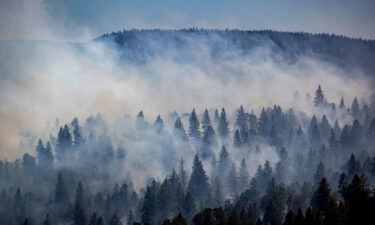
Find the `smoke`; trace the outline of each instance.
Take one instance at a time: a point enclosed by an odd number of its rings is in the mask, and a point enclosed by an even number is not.
[[[200,113],[206,108],[216,108],[227,107],[230,115],[234,115],[234,109],[242,104],[249,109],[259,113],[261,107],[279,104],[285,109],[292,106],[307,113],[312,112],[311,101],[305,101],[306,92],[311,95],[320,83],[329,101],[338,103],[341,96],[351,101],[356,96],[360,98],[371,94],[369,83],[360,71],[355,71],[355,76],[332,65],[307,56],[301,58],[295,63],[291,64],[281,60],[276,61],[271,55],[269,48],[259,48],[246,55],[241,54],[239,50],[214,35],[212,41],[219,42],[226,55],[214,58],[210,47],[199,39],[189,39],[189,44],[195,48],[185,49],[182,53],[172,47],[165,49],[158,45],[158,40],[153,40],[154,49],[159,57],[149,57],[145,63],[132,63],[122,60],[122,50],[106,42],[91,42],[82,44],[24,41],[2,41],[1,46],[1,88],[0,99],[2,103],[0,112],[1,128],[1,158],[13,158],[30,149],[20,149],[20,140],[26,142],[30,137],[47,136],[43,131],[46,123],[53,124],[57,117],[63,124],[75,117],[84,119],[92,114],[101,113],[111,122],[125,114],[134,115],[142,109],[145,113],[146,119],[152,122],[159,113],[164,117],[175,110],[179,113],[190,112],[193,107]],[[293,97],[297,91],[300,96],[299,100]]]

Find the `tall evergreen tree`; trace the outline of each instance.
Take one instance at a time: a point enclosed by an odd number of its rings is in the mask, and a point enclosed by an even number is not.
[[[269,119],[267,114],[264,108],[263,107],[259,117],[257,125],[258,133],[264,137],[268,136],[268,135],[270,132],[270,128],[271,128]]]
[[[360,110],[359,105],[357,98],[358,97],[355,97],[352,103],[352,105],[350,110],[352,114],[355,118],[359,118],[360,114]]]
[[[272,179],[268,186],[267,193],[265,197],[266,206],[263,219],[266,224],[268,223],[278,225],[282,223],[284,217],[285,205],[285,192],[283,188],[278,186],[275,182],[275,181],[274,177]]]
[[[233,144],[233,146],[238,148],[241,147],[241,141],[240,134],[238,129],[235,130],[233,141],[234,139]]]
[[[330,199],[331,199],[330,194],[331,190],[328,183],[326,178],[324,177],[323,177],[319,184],[319,185],[316,191],[314,192],[313,197],[311,201],[311,205],[316,208],[319,212],[326,212]]]
[[[247,128],[247,125],[246,114],[242,105],[240,105],[240,107],[237,112],[236,120],[235,125],[239,128],[240,128],[245,125]]]
[[[250,179],[246,163],[246,160],[243,158],[242,157],[241,164],[239,170],[239,178],[240,190],[241,192],[248,188],[249,187]]]
[[[163,120],[162,120],[160,115],[158,115],[153,125],[154,129],[156,132],[157,133],[159,134],[163,132],[164,130],[164,124]]]
[[[201,137],[201,133],[199,127],[199,122],[196,114],[195,109],[193,109],[189,119],[189,135],[196,143],[196,141],[200,141]]]
[[[219,119],[218,124],[218,133],[221,138],[227,138],[229,134],[229,130],[228,123],[225,110],[226,109],[222,108]]]
[[[65,203],[69,201],[68,190],[66,186],[61,172],[60,172],[58,176],[58,179],[55,188],[54,199],[56,203]]]
[[[208,110],[206,108],[203,114],[202,123],[202,128],[204,134],[205,132],[206,134],[208,127],[212,127],[212,125]]]
[[[75,198],[74,207],[73,217],[73,221],[72,225],[87,225],[87,221],[86,214],[85,209],[86,211],[85,198],[84,194],[85,195],[83,187],[81,182],[79,182]]]
[[[325,97],[320,85],[318,85],[318,87],[315,93],[314,102],[315,106],[325,106],[327,102],[326,101]]]
[[[66,124],[64,127],[60,127],[60,129],[58,133],[56,148],[56,152],[58,160],[62,160],[66,157],[68,153],[71,149],[72,145],[72,136],[70,132],[69,128]]]
[[[202,163],[199,158],[198,155],[195,155],[192,168],[192,172],[191,177],[189,181],[188,188],[188,192],[192,193],[193,195],[194,200],[196,200],[198,208],[202,208],[206,206],[207,197],[209,194],[209,187],[208,178],[204,169]]]
[[[181,117],[177,117],[176,121],[175,122],[173,134],[178,138],[182,140],[182,141],[186,141],[186,142],[188,141],[188,137],[187,136],[182,122],[180,118]]]
[[[203,144],[201,154],[200,154],[203,159],[210,157],[213,155],[213,151],[216,147],[217,149],[217,144],[216,135],[214,130],[211,125],[206,128],[206,131],[203,138]]]

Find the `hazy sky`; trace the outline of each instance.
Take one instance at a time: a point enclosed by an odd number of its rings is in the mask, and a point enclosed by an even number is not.
[[[192,27],[215,28],[266,29],[274,29],[284,31],[297,31],[335,33],[354,37],[375,38],[375,0],[0,0],[0,39],[33,39],[85,41],[105,33],[123,29],[140,28],[181,28]]]

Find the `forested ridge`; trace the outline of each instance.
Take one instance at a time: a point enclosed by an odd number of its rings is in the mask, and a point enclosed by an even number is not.
[[[70,224],[75,225],[166,224],[223,225],[256,224],[315,225],[374,224],[375,196],[375,98],[365,99],[353,99],[349,105],[342,97],[339,103],[330,102],[320,85],[312,98],[308,98],[314,110],[310,113],[294,109],[283,109],[278,105],[261,108],[257,114],[255,109],[247,109],[241,105],[237,109],[211,108],[199,112],[195,109],[188,113],[173,112],[163,118],[159,115],[152,123],[146,121],[143,110],[134,118],[125,115],[111,124],[100,114],[88,118],[82,123],[76,117],[69,124],[61,124],[57,121],[48,138],[40,139],[32,153],[25,153],[22,158],[10,162],[5,159],[0,161],[0,222],[5,225],[31,225]]]
[[[125,30],[102,35],[94,40],[114,42],[122,51],[123,58],[131,62],[139,63],[143,63],[152,58],[161,57],[176,51],[178,52],[177,58],[182,61],[196,57],[190,53],[192,49],[200,49],[203,44],[207,47],[213,60],[225,59],[229,57],[249,55],[262,49],[268,49],[271,57],[273,57],[276,61],[281,60],[284,62],[295,63],[302,55],[327,62],[351,71],[361,70],[366,76],[373,76],[375,72],[375,68],[372,62],[375,57],[375,41],[371,40],[361,39],[323,33],[319,34],[314,34],[302,32],[282,32],[270,30],[222,30],[190,28],[189,29],[173,30],[153,29],[135,30]]]

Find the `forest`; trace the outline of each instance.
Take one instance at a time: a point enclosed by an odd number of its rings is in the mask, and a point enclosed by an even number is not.
[[[375,224],[375,190],[375,95],[362,99],[348,99],[341,98],[340,102],[331,102],[320,85],[316,88],[314,96],[305,96],[312,108],[312,112],[292,108],[284,109],[279,105],[251,109],[240,105],[236,108],[221,108],[193,109],[189,112],[172,112],[167,115],[159,115],[151,122],[146,119],[147,112],[140,111],[135,118],[126,114],[110,124],[101,113],[84,119],[72,118],[71,123],[61,124],[58,120],[52,125],[48,136],[40,137],[33,149],[25,149],[25,155],[11,162],[4,158],[0,162],[0,220],[2,225],[141,225],[310,225],[356,225]]]

